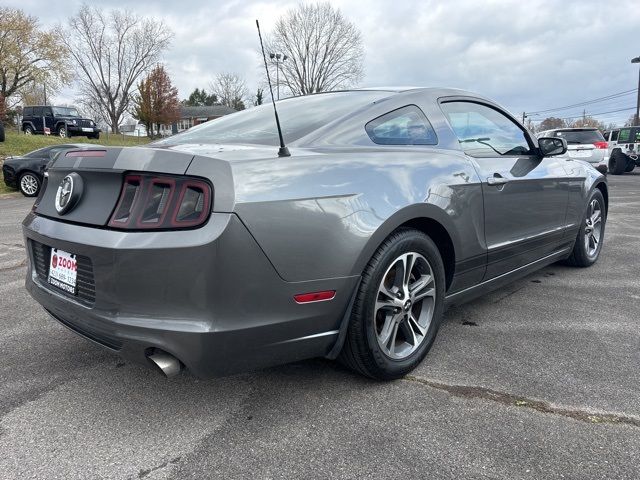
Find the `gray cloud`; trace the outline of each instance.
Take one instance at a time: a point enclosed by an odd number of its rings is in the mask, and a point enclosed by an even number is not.
[[[574,1],[533,0],[528,2],[506,1],[443,1],[333,0],[334,4],[362,30],[366,54],[364,86],[385,85],[452,86],[472,90],[494,98],[515,113],[571,104],[634,88],[637,84],[638,66],[629,64],[631,58],[640,55],[637,27],[640,23],[640,11],[635,0],[620,0],[612,6],[594,0]],[[175,33],[172,49],[165,55],[165,62],[183,98],[195,87],[206,87],[215,74],[222,71],[232,71],[244,76],[253,92],[262,80],[254,19],[259,18],[265,31],[269,31],[278,17],[297,2],[259,1],[175,1],[113,0],[105,4],[106,8],[129,9],[141,15],[162,19]],[[82,3],[77,0],[64,1],[66,9],[59,9],[60,4],[31,0],[4,0],[5,4],[19,8],[38,17],[45,26],[64,22]],[[631,95],[587,107],[587,114],[635,106],[635,97]],[[633,111],[601,116],[606,121],[625,120]],[[579,108],[556,114],[560,116],[574,115]]]

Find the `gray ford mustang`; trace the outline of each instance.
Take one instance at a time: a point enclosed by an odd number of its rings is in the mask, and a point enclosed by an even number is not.
[[[145,148],[101,148],[66,152],[51,166],[45,187],[23,225],[30,262],[26,282],[27,291],[59,322],[88,339],[127,358],[149,363],[171,376],[185,367],[198,376],[208,377],[314,357],[338,358],[355,370],[377,379],[397,379],[418,365],[433,344],[445,308],[483,294],[553,262],[563,260],[583,268],[596,262],[603,244],[608,198],[606,178],[584,161],[555,157],[567,151],[562,138],[535,138],[506,111],[488,99],[461,90],[421,88],[342,91],[288,99],[276,103],[291,156],[278,156],[278,136],[270,104],[208,122]]]

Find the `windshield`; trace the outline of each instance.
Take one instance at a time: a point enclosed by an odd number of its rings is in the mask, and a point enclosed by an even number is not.
[[[592,144],[596,142],[603,142],[604,138],[599,130],[588,130],[577,129],[573,130],[560,130],[555,132],[554,136],[558,137],[563,138],[567,141],[567,144]]]
[[[25,157],[34,158],[45,158],[49,156],[49,152],[53,147],[49,146],[34,151],[24,155]]]
[[[286,143],[297,140],[332,121],[372,102],[389,96],[390,92],[376,91],[350,91],[310,95],[287,99],[276,102],[284,139]],[[268,103],[260,106],[225,116],[194,127],[185,132],[154,143],[155,146],[166,146],[190,143],[203,144],[230,143],[273,145],[277,147],[279,143],[272,103]]]
[[[79,115],[77,109],[69,107],[52,107],[54,115],[59,116],[69,116],[78,117]]]

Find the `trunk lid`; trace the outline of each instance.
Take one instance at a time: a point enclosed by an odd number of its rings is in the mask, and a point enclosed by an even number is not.
[[[63,152],[48,168],[48,178],[43,186],[42,194],[36,203],[35,212],[39,215],[63,221],[98,226],[106,226],[115,207],[121,192],[125,172],[150,172],[163,174],[182,175],[186,172],[193,158],[192,154],[142,147],[131,147],[127,148],[100,148],[89,150],[71,150]],[[63,214],[59,214],[56,208],[56,197],[58,189],[65,177],[74,172],[81,177],[81,194],[75,207]],[[74,190],[80,187],[74,184]]]

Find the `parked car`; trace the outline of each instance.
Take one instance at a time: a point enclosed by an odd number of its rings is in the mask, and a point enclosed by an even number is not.
[[[636,166],[640,166],[640,126],[634,127],[626,127],[605,132],[604,137],[608,144],[608,161],[609,171],[613,174],[620,175],[626,172],[631,172]]]
[[[50,167],[48,184],[22,224],[30,260],[26,283],[29,293],[59,322],[81,335],[129,359],[154,365],[170,376],[185,367],[203,378],[313,357],[340,358],[351,368],[375,379],[393,379],[405,375],[419,364],[433,344],[445,307],[472,299],[561,259],[582,268],[596,263],[603,245],[608,202],[607,178],[582,161],[560,158],[568,150],[563,137],[534,138],[510,113],[490,100],[462,90],[421,88],[342,91],[291,98],[277,102],[286,148],[280,148],[271,105],[260,106],[211,121],[143,148],[107,148],[65,152]]]
[[[91,139],[99,139],[101,130],[92,119],[82,117],[79,113],[76,108],[70,107],[46,106],[28,106],[23,109],[22,129],[25,134],[43,134],[48,130],[49,133],[57,135],[64,138],[75,136],[85,136]]]
[[[606,173],[608,156],[607,144],[601,132],[596,128],[561,128],[544,131],[537,134],[538,137],[556,137],[566,139],[568,146],[567,154],[569,158],[582,160],[590,163],[595,167]]]
[[[3,175],[5,184],[9,187],[19,189],[22,194],[28,197],[33,197],[37,196],[43,183],[44,175],[47,165],[57,154],[66,149],[79,149],[95,147],[95,145],[87,144],[59,144],[45,147],[31,152],[22,156],[6,158],[2,167]]]

